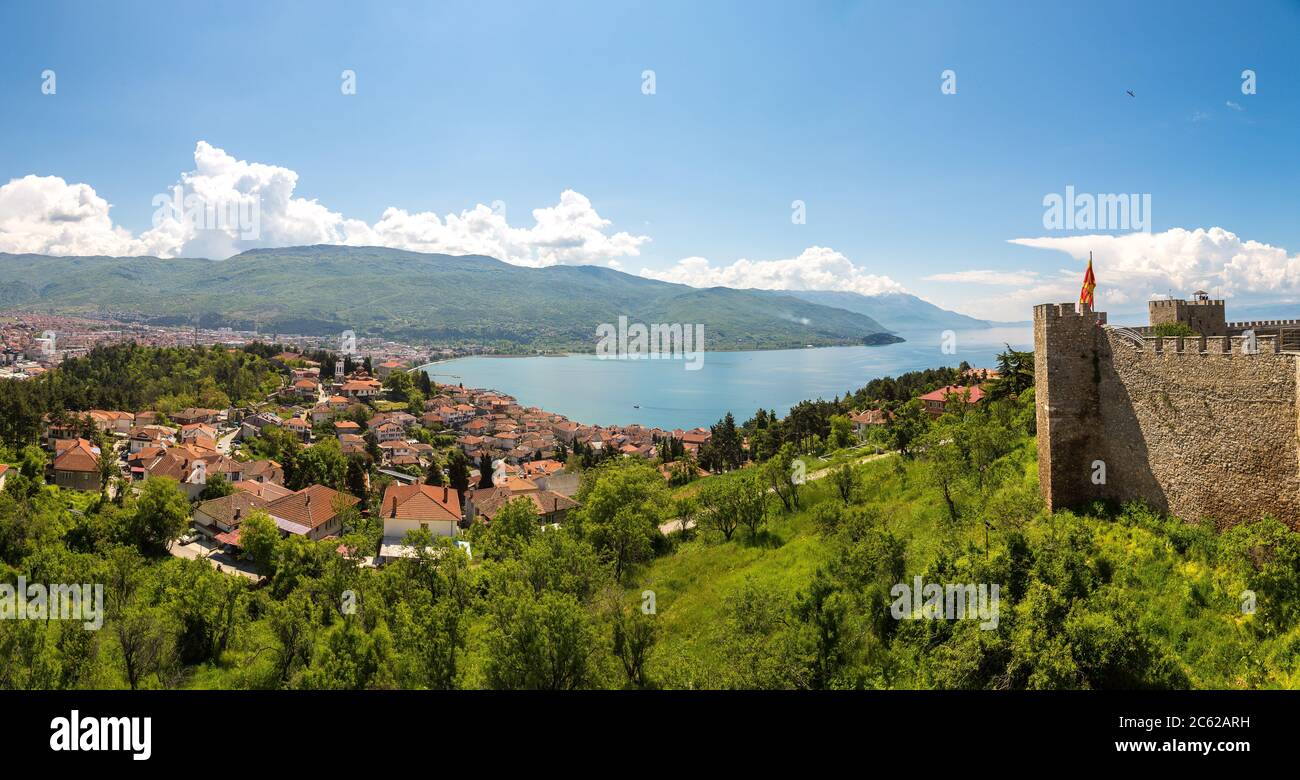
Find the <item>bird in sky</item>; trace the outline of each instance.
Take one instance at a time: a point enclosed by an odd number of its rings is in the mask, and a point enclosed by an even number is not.
[[[1126,93],[1131,97],[1136,97],[1134,92],[1131,90],[1126,90]]]

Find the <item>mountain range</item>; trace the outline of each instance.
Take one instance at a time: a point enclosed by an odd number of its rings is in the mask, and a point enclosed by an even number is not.
[[[224,260],[181,258],[81,256],[71,257],[0,253],[0,309],[138,319],[161,325],[226,326],[270,332],[327,335],[347,331],[402,340],[502,344],[548,349],[591,350],[597,324],[618,322],[619,315],[640,323],[703,323],[709,349],[743,349],[890,343],[902,340],[894,330],[987,327],[991,324],[943,310],[907,294],[863,296],[852,293],[697,288],[645,278],[598,266],[523,267],[484,256],[431,254],[384,248],[322,245],[251,250]]]

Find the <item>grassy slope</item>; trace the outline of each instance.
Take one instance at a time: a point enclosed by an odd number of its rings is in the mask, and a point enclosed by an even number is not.
[[[1101,553],[1114,564],[1113,587],[1121,588],[1136,613],[1143,633],[1174,651],[1196,688],[1300,687],[1300,627],[1282,636],[1259,640],[1247,628],[1238,597],[1245,586],[1240,578],[1191,550],[1179,553],[1167,532],[1149,525],[1087,516],[1078,519],[1088,527]],[[766,541],[739,540],[727,543],[698,536],[637,570],[628,588],[630,600],[639,600],[642,589],[654,590],[661,634],[650,663],[651,674],[672,685],[708,685],[714,671],[728,664],[720,654],[725,599],[749,578],[791,595],[809,582],[814,571],[831,553],[810,521],[810,507],[821,501],[838,500],[828,480],[809,484],[802,511],[772,521]],[[909,463],[900,475],[896,457],[864,465],[869,500],[881,507],[889,529],[907,542],[907,576],[923,571],[952,537],[983,547],[983,529],[978,523],[952,530],[934,492],[927,487],[919,464]],[[1031,439],[1016,456],[1025,482],[1037,483]],[[1058,514],[1056,521],[1041,517],[1024,527],[1026,535],[1053,533],[1054,524],[1072,519]],[[995,550],[1000,546],[996,531],[991,542]]]

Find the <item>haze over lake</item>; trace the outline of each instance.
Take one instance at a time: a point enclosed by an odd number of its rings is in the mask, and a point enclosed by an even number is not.
[[[1020,327],[957,331],[955,354],[941,352],[941,332],[899,333],[907,341],[888,345],[706,353],[700,370],[686,370],[683,360],[603,360],[590,353],[551,357],[466,357],[423,367],[435,382],[492,389],[512,395],[524,406],[535,406],[585,424],[614,425],[640,424],[667,429],[710,426],[730,410],[741,423],[759,408],[773,409],[782,416],[798,401],[820,397],[827,399],[858,389],[874,378],[940,366],[958,366],[963,360],[976,367],[991,367],[1007,343],[1018,349],[1032,348],[1032,328]]]

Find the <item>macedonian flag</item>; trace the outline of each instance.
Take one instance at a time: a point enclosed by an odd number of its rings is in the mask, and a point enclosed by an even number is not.
[[[1091,251],[1089,261],[1085,274],[1081,290],[1079,302],[1086,305],[1091,309],[1094,304],[1094,292],[1096,285],[1092,262]]]

